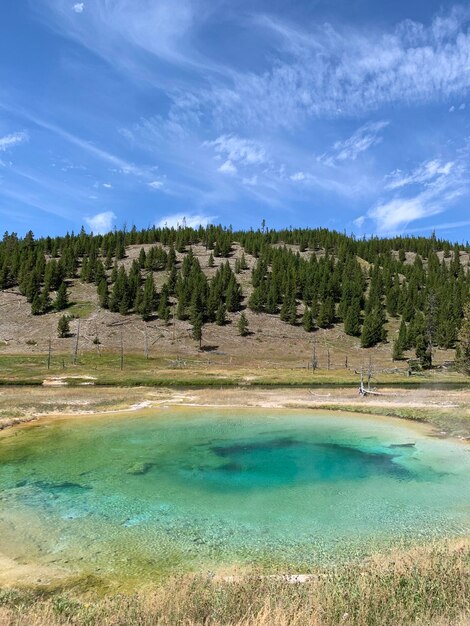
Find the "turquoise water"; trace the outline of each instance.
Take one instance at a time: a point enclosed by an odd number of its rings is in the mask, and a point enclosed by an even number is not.
[[[0,551],[14,557],[99,573],[141,576],[174,569],[214,569],[242,563],[297,568],[363,554],[384,547],[436,538],[469,535],[470,525],[470,447],[453,441],[434,438],[424,429],[410,423],[382,418],[275,410],[162,409],[151,413],[49,421],[10,431],[0,438]]]

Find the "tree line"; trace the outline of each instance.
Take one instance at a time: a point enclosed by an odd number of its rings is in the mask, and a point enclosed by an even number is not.
[[[212,225],[195,229],[183,225],[178,228],[119,229],[104,235],[88,234],[83,230],[60,237],[35,238],[31,230],[22,239],[15,233],[6,233],[0,243],[0,289],[18,288],[30,303],[34,316],[68,307],[67,282],[76,278],[96,285],[100,306],[121,314],[139,313],[145,321],[156,315],[167,324],[172,315],[191,322],[195,339],[200,341],[203,325],[207,323],[225,324],[228,314],[243,309],[244,295],[236,275],[249,272],[245,254],[256,258],[249,276],[251,284],[246,306],[254,312],[278,316],[287,324],[302,325],[307,333],[341,324],[346,334],[360,338],[361,347],[367,348],[387,340],[387,320],[399,320],[399,333],[393,338],[393,358],[400,359],[407,350],[414,349],[423,366],[431,365],[433,347],[453,348],[457,345],[470,283],[470,276],[460,257],[470,250],[468,243],[460,245],[433,236],[360,239],[327,229],[302,229],[234,231],[230,228]],[[203,245],[209,253],[208,268],[214,267],[216,258],[222,259],[210,279],[191,248],[195,245]],[[127,271],[122,263],[129,245],[145,245]],[[236,258],[233,269],[228,261],[236,241],[243,252]],[[154,276],[159,273],[163,274],[162,286],[157,292]]]

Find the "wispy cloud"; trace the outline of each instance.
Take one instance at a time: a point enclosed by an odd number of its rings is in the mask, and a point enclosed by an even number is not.
[[[113,211],[105,211],[85,218],[85,220],[90,229],[96,234],[104,234],[112,229],[115,224],[116,216]]]
[[[267,162],[267,157],[265,148],[255,141],[245,139],[232,135],[223,135],[212,141],[206,141],[203,145],[207,147],[212,147],[217,154],[222,155],[229,161],[245,165],[261,164]]]
[[[224,174],[236,174],[238,170],[231,160],[228,160],[218,167],[218,171]]]
[[[420,219],[427,218],[443,212],[458,198],[464,194],[468,187],[468,172],[467,163],[468,155],[464,149],[457,161],[443,164],[438,160],[425,161],[409,173],[395,172],[386,178],[391,181],[385,186],[385,190],[399,190],[409,185],[417,185],[422,188],[412,195],[394,197],[386,201],[379,203],[368,211],[367,217],[375,222],[377,231],[381,233],[393,233],[408,227],[410,223]],[[361,226],[364,222],[366,216],[361,216]]]
[[[65,141],[77,147],[91,155],[114,166],[122,173],[127,174],[132,174],[139,177],[148,179],[154,177],[153,169],[144,166],[140,166],[130,162],[110,152],[97,146],[93,143],[70,132],[58,125],[33,114],[23,109],[15,109],[0,102],[0,107],[9,112],[20,116],[35,125],[56,135]],[[10,135],[4,138],[8,147],[9,142],[15,144],[28,139],[27,133],[17,133],[14,135]],[[0,150],[1,148],[1,139],[0,141]]]
[[[470,6],[450,9],[423,23],[407,20],[394,26],[347,26],[275,18],[276,5],[269,5],[270,15],[257,14],[255,6],[250,14],[227,11],[227,3],[204,0],[93,0],[77,20],[69,0],[44,0],[49,9],[45,20],[61,33],[86,47],[133,81],[151,88],[157,104],[147,118],[139,117],[120,133],[137,149],[127,154],[133,160],[137,150],[144,150],[150,162],[164,163],[165,180],[151,167],[135,164],[96,144],[44,120],[31,120],[120,171],[137,176],[148,190],[160,190],[196,203],[194,219],[208,219],[203,212],[210,203],[230,202],[247,197],[269,203],[305,198],[307,190],[352,195],[367,188],[369,211],[362,209],[358,224],[373,223],[378,231],[400,229],[412,221],[440,213],[465,191],[464,160],[426,157],[422,164],[407,172],[396,170],[384,180],[384,170],[374,166],[374,158],[387,147],[379,145],[387,135],[387,126],[397,111],[408,110],[427,103],[442,103],[454,113],[445,117],[452,122],[466,115],[465,102],[470,91]],[[256,64],[229,54],[216,55],[220,27],[243,28],[246,41],[259,51]],[[321,125],[332,125],[341,118],[342,129],[356,118],[357,126],[331,140],[331,127],[322,134]],[[162,219],[183,219],[179,213]],[[222,73],[220,57],[225,59]]]
[[[69,0],[44,0],[49,11],[47,17],[49,25],[79,42],[107,61],[133,73],[144,63],[142,52],[168,63],[203,69],[217,65],[202,57],[193,43],[193,30],[202,24],[211,12],[210,5],[192,0],[160,0],[153,2],[146,0],[122,0],[110,2],[109,0],[94,0],[86,5],[82,3],[73,4],[71,13]],[[81,13],[83,19],[77,20],[73,13]],[[148,80],[153,80],[147,72],[143,70],[142,75],[146,75]]]
[[[9,149],[17,145],[29,141],[29,135],[25,132],[17,132],[1,137],[0,138],[0,151],[4,152]]]
[[[355,131],[350,137],[344,140],[335,142],[331,152],[318,157],[318,160],[328,165],[334,165],[339,162],[348,160],[355,161],[359,154],[366,151],[373,146],[382,142],[381,131],[388,126],[389,121],[380,121],[378,122],[368,122]]]
[[[413,184],[428,184],[442,176],[448,176],[451,172],[455,164],[451,161],[444,163],[437,159],[424,162],[411,172],[406,174],[399,170],[394,171],[386,177],[387,183],[385,188],[392,189],[398,189]]]
[[[197,228],[200,226],[204,227],[213,222],[216,217],[202,214],[190,214],[186,215],[182,213],[173,214],[167,215],[158,220],[156,224],[157,227],[172,227],[176,228],[186,226],[193,228]]]

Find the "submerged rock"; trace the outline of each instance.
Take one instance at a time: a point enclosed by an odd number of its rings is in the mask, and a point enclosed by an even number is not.
[[[132,475],[143,475],[147,473],[154,465],[154,463],[146,462],[138,462],[133,465],[127,469],[126,473]]]

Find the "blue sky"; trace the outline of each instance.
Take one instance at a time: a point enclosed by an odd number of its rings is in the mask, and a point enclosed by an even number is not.
[[[3,230],[25,233],[30,227],[36,235],[61,234],[81,227],[101,233],[115,226],[164,224],[217,222],[242,228],[257,227],[264,218],[269,227],[324,226],[361,235],[430,232],[459,241],[470,238],[470,3],[457,4],[428,1],[318,0],[292,2],[272,0],[17,0],[0,4],[0,214]]]

